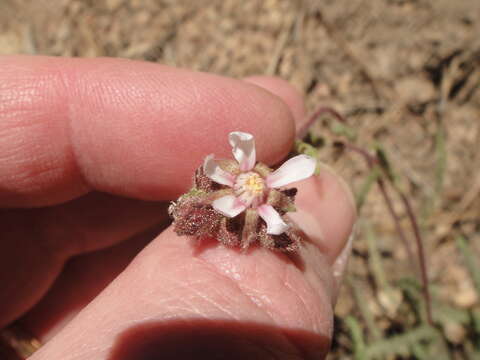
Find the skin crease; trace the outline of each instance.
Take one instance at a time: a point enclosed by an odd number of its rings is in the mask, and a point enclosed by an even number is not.
[[[332,327],[332,300],[337,290],[330,268],[344,246],[355,220],[355,213],[349,194],[337,176],[329,172],[298,184],[299,194],[297,205],[306,215],[295,219],[311,238],[295,259],[259,248],[245,254],[213,244],[194,244],[187,238],[179,238],[168,227],[142,250],[152,235],[130,242],[141,245],[112,250],[161,221],[165,205],[154,201],[175,198],[189,187],[193,171],[208,153],[231,157],[226,134],[235,130],[252,132],[256,139],[258,159],[269,164],[276,164],[290,151],[295,129],[303,119],[304,109],[299,94],[282,80],[258,77],[242,81],[146,63],[109,59],[66,59],[35,57],[0,57],[0,205],[4,208],[1,221],[4,237],[0,247],[0,283],[3,287],[0,297],[0,327],[22,316],[21,323],[39,337],[51,340],[30,359],[110,359],[121,335],[127,333],[133,324],[157,322],[163,329],[179,329],[166,320],[178,319],[193,324],[198,318],[250,327],[265,326],[279,340],[266,345],[279,350],[279,357],[291,351],[299,358],[322,358],[327,350]],[[92,268],[101,263],[102,277],[81,273],[82,263]],[[322,340],[314,347],[303,340],[311,336]],[[301,337],[290,335],[292,331],[306,335]],[[68,303],[62,302],[69,291]],[[58,277],[67,261],[65,272]]]

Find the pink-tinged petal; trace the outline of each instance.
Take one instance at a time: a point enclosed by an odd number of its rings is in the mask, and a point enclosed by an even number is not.
[[[264,204],[258,207],[258,213],[262,219],[266,222],[267,226],[267,234],[275,235],[279,235],[286,231],[289,226],[284,222],[279,214],[272,206]]]
[[[220,184],[229,186],[233,187],[235,179],[233,175],[223,170],[215,160],[213,154],[207,156],[204,161],[203,170],[205,175],[215,182]]]
[[[316,160],[310,156],[304,155],[299,155],[292,158],[287,161],[279,168],[266,177],[266,183],[269,188],[276,188],[284,186],[293,182],[303,180],[313,175],[315,171],[316,165]]]
[[[255,165],[256,159],[256,154],[254,138],[252,134],[241,132],[231,132],[229,135],[229,142],[233,149],[232,150],[233,155],[238,162],[240,166],[240,171],[248,171],[252,170]]]
[[[246,209],[246,206],[238,199],[232,195],[228,195],[215,200],[211,203],[213,208],[224,216],[232,218],[236,216]]]

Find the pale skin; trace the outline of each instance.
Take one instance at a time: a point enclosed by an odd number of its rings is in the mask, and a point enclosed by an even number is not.
[[[31,359],[100,360],[176,358],[209,358],[223,354],[230,359],[322,359],[327,353],[333,325],[333,308],[348,250],[348,239],[355,221],[355,208],[346,184],[329,169],[323,168],[320,175],[298,183],[297,212],[292,217],[310,238],[294,258],[256,247],[245,253],[223,247],[215,242],[198,244],[185,237],[178,237],[166,224],[166,201],[174,199],[187,190],[193,173],[207,154],[232,158],[226,135],[232,131],[247,131],[255,135],[258,160],[270,165],[281,162],[290,151],[295,135],[305,118],[302,98],[289,84],[276,78],[259,77],[237,80],[147,63],[113,59],[69,59],[38,57],[0,57],[0,197],[2,238],[0,248],[0,329],[19,319],[22,326],[46,343]]]

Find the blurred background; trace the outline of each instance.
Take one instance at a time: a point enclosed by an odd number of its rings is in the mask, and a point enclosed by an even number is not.
[[[0,54],[34,54],[87,57],[110,56],[144,60],[236,77],[262,74],[276,75],[288,80],[303,93],[310,113],[323,107],[304,141],[297,144],[297,151],[315,154],[338,170],[352,186],[357,198],[360,215],[349,271],[336,310],[336,327],[331,359],[480,359],[480,20],[480,1],[476,0],[174,0],[0,0]],[[428,277],[428,297],[422,275],[422,263]],[[425,256],[419,258],[420,242]]]

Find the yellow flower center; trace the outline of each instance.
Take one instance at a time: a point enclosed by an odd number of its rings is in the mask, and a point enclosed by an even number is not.
[[[263,201],[267,189],[266,187],[264,179],[258,174],[255,172],[247,172],[239,175],[236,179],[234,186],[235,195],[239,197],[243,202],[246,206],[257,206],[257,204]]]
[[[247,191],[249,191],[254,194],[257,195],[262,193],[264,189],[264,180],[257,174],[251,174],[245,182],[245,186]]]

